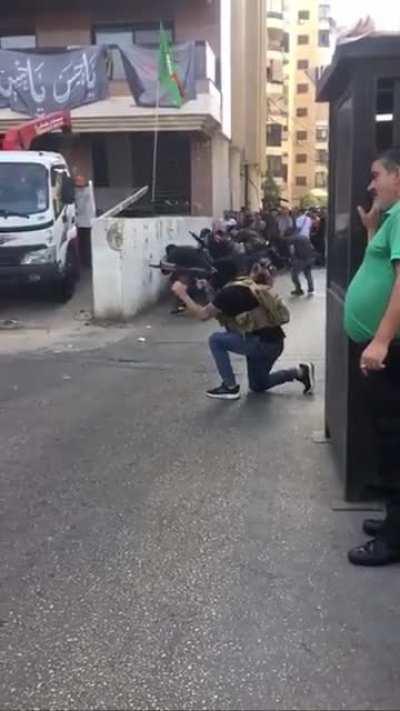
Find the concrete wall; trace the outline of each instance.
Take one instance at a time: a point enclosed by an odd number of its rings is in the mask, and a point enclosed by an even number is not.
[[[231,197],[232,209],[238,211],[244,203],[244,191],[243,178],[241,168],[241,152],[235,148],[231,148],[230,153],[230,164],[231,186]]]
[[[258,192],[261,186],[261,176],[265,169],[266,129],[266,94],[265,89],[266,67],[266,33],[265,29],[266,11],[266,0],[232,0],[231,9],[232,44],[232,146],[240,151],[242,164],[246,163],[253,178],[257,180],[257,189],[248,184],[249,199],[252,207],[260,207],[253,194]],[[236,201],[237,190],[233,186],[237,179],[237,174],[232,177],[232,193]]]
[[[261,189],[262,177],[259,166],[255,165],[249,165],[248,172],[248,202],[250,210],[256,211],[260,209],[261,204],[262,200],[262,194]]]
[[[199,234],[202,228],[211,226],[211,217],[188,218],[184,217],[168,217],[137,219],[112,218],[103,217],[96,220],[92,232],[93,281],[94,312],[97,319],[128,320],[145,308],[157,302],[167,285],[167,279],[158,271],[149,267],[149,263],[158,263],[164,255],[166,246],[170,243],[193,246],[195,243],[188,233],[189,229]]]
[[[242,99],[246,102],[247,108],[245,161],[252,165],[259,166],[262,173],[265,169],[266,133],[265,129],[266,123],[266,96],[265,88],[266,66],[266,31],[265,27],[266,13],[266,0],[252,0],[246,3],[247,18],[246,27],[246,54],[245,95]]]
[[[213,195],[213,215],[217,218],[222,217],[224,210],[231,210],[231,185],[230,162],[230,142],[221,134],[215,134],[212,138],[212,173]]]
[[[221,42],[221,81],[222,103],[222,131],[227,138],[231,139],[232,135],[232,83],[231,62],[232,42],[231,21],[231,0],[220,0],[220,20]]]
[[[213,213],[213,194],[212,171],[212,143],[210,137],[198,134],[192,137],[191,144],[191,192],[192,214],[195,216]]]
[[[231,10],[232,20],[232,41],[231,68],[233,80],[232,84],[232,144],[244,152],[246,137],[247,106],[244,98],[246,83],[246,22],[247,18],[246,9],[246,0],[232,0],[232,6]]]

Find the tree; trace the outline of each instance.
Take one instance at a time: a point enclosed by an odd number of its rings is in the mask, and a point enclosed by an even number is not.
[[[327,197],[317,196],[312,193],[313,192],[308,192],[301,197],[300,201],[300,205],[301,209],[306,209],[312,207],[316,207],[318,208],[327,206]]]
[[[262,184],[263,198],[263,204],[265,208],[278,207],[280,206],[281,191],[279,186],[276,182],[273,176],[269,173],[267,173]]]

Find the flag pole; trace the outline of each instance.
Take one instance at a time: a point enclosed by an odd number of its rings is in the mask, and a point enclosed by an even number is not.
[[[152,202],[154,207],[155,200],[156,194],[157,172],[158,145],[159,133],[159,122],[160,114],[159,110],[160,106],[160,55],[158,59],[157,70],[156,99],[155,124],[154,136],[153,155],[152,180]],[[160,33],[162,26],[160,22]]]

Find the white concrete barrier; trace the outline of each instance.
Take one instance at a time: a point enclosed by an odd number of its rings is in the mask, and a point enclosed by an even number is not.
[[[171,243],[194,246],[195,242],[189,234],[189,230],[199,234],[204,227],[211,227],[212,217],[172,217],[134,218],[100,217],[94,223],[92,231],[92,249],[94,312],[96,318],[111,320],[126,320],[131,318],[143,309],[157,302],[166,286],[166,278],[157,270],[150,268],[149,263],[158,263],[165,253],[166,246]]]

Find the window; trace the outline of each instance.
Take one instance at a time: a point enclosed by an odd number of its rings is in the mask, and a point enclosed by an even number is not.
[[[62,189],[63,181],[63,177],[66,173],[62,166],[56,166],[51,169],[51,177],[52,193],[53,207],[56,220],[62,212],[65,206],[63,202],[63,193]]]
[[[328,151],[324,149],[318,149],[316,152],[316,161],[321,164],[323,165],[327,165],[328,163]]]
[[[112,67],[111,78],[117,80],[125,80],[125,74],[120,53],[118,48],[125,49],[131,48],[133,44],[143,45],[153,47],[159,47],[159,33],[160,31],[158,22],[149,24],[133,25],[128,24],[124,25],[115,25],[99,26],[94,29],[94,41],[96,45],[104,45],[115,46],[111,48],[112,62]],[[173,41],[173,28],[171,23],[163,23],[171,41]]]
[[[26,34],[22,35],[12,35],[0,36],[0,48],[8,50],[18,50],[31,49],[36,47],[36,38],[34,34]]]
[[[307,177],[303,176],[297,176],[296,179],[296,186],[307,186]]]
[[[319,7],[319,20],[329,20],[330,18],[331,12],[331,8],[329,4],[320,4]]]
[[[297,63],[297,68],[301,70],[308,69],[309,67],[309,60],[305,59],[301,60],[300,59]]]
[[[297,130],[296,137],[297,141],[303,141],[307,140],[307,131],[303,130],[299,130],[298,132]]]
[[[267,170],[269,175],[275,178],[280,178],[282,175],[282,160],[281,156],[267,156]]]
[[[133,43],[133,36],[131,28],[122,29],[124,28],[105,28],[95,30],[95,43],[98,45],[117,45],[111,49],[112,63],[111,79],[120,80],[125,79],[125,73],[121,56],[118,47],[122,49],[128,49],[132,47]]]
[[[309,90],[309,85],[307,84],[298,84],[297,87],[297,93],[299,94],[303,94],[308,92]]]
[[[48,172],[45,167],[37,163],[31,163],[27,162],[21,163],[2,163],[0,165],[0,184],[2,188],[0,198],[0,210],[7,214],[19,214],[26,216],[43,212],[48,209],[49,201],[48,178]]]
[[[280,147],[282,143],[282,128],[281,124],[274,123],[267,126],[267,145],[273,147]]]
[[[142,29],[138,28],[134,29],[134,43],[140,45],[156,47],[159,47],[160,39],[160,34],[159,25],[154,25],[154,28],[144,28]],[[173,40],[172,33],[170,30],[166,32],[169,37],[170,42],[174,41]]]
[[[299,164],[303,164],[307,163],[307,155],[305,154],[297,154],[296,157],[296,163]]]
[[[319,46],[322,47],[329,47],[330,45],[330,31],[328,30],[320,30],[318,34],[319,38]]]
[[[284,79],[283,72],[283,66],[282,61],[273,59],[268,61],[267,72],[267,80],[272,83],[282,84]]]
[[[315,187],[318,188],[326,188],[327,186],[328,177],[326,172],[316,172],[315,177]]]
[[[299,117],[307,117],[308,115],[308,109],[304,107],[299,107],[301,108],[297,108],[296,112],[296,116]]]
[[[309,44],[309,36],[307,35],[298,35],[297,41],[298,45],[305,45]]]
[[[328,129],[326,128],[317,128],[316,131],[316,141],[319,142],[326,142],[328,139]]]
[[[281,29],[273,28],[268,28],[268,38],[267,45],[268,49],[281,51],[283,47],[283,32]]]
[[[282,164],[282,177],[284,182],[287,183],[288,181],[288,165],[286,164]]]
[[[310,12],[307,10],[300,10],[298,13],[298,20],[301,21],[306,21],[310,19]]]

